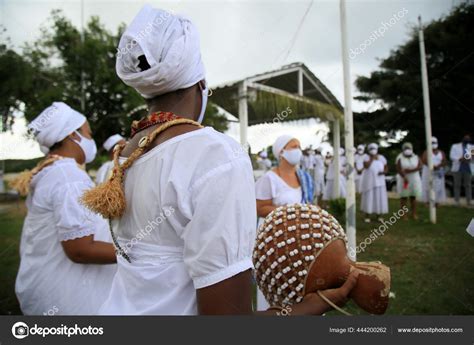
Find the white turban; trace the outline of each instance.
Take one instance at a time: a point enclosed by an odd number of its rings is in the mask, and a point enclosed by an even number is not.
[[[358,150],[365,150],[365,145],[363,144],[359,144],[357,147]]]
[[[110,151],[119,141],[124,140],[126,140],[120,134],[116,134],[111,136],[104,142],[103,146],[106,151]]]
[[[145,5],[124,32],[119,43],[116,64],[116,72],[124,83],[134,88],[145,98],[150,98],[170,92],[190,87],[205,78],[205,70],[201,58],[199,36],[197,29],[190,20],[163,10],[155,9],[149,5]],[[143,54],[150,68],[142,70],[139,66],[139,58]]]
[[[287,145],[289,141],[290,141],[295,138],[294,137],[289,135],[283,135],[279,137],[278,137],[272,147],[272,150],[274,157],[278,159],[283,148]]]
[[[345,151],[346,150],[342,147],[340,147],[339,150],[339,155],[342,155],[340,156],[344,155]]]
[[[55,102],[47,108],[28,125],[28,130],[33,134],[40,145],[43,153],[48,153],[50,147],[59,142],[78,129],[86,122],[86,117],[73,109],[63,102]]]
[[[378,145],[375,143],[370,143],[368,146],[368,150],[373,149],[378,149]]]

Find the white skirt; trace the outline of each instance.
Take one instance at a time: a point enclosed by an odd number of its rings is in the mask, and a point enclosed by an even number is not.
[[[346,181],[344,177],[340,177],[339,190],[339,196],[335,196],[334,185],[334,180],[332,179],[327,180],[326,183],[323,195],[323,200],[331,200],[337,198],[345,198],[346,196]]]
[[[368,214],[384,214],[388,213],[388,198],[387,193],[386,186],[380,186],[368,190],[362,193],[361,200],[361,210]]]

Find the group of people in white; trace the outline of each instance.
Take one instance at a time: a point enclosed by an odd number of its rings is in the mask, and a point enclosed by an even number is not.
[[[277,161],[275,167],[263,154],[261,164],[269,170],[255,182],[250,158],[233,139],[208,127],[201,126],[206,107],[208,93],[196,27],[187,18],[145,5],[122,35],[118,50],[128,52],[116,57],[117,76],[141,95],[148,106],[149,114],[133,127],[128,141],[116,133],[102,144],[110,158],[115,151],[115,161],[105,163],[96,174],[97,189],[84,167],[96,158],[97,149],[87,117],[62,102],[54,102],[29,124],[46,157],[31,171],[20,174],[17,186],[27,194],[27,212],[21,236],[19,269],[15,289],[23,314],[42,315],[53,309],[59,315],[149,315],[252,314],[252,253],[256,235],[257,216],[264,217],[281,205],[296,203],[312,203],[316,195],[326,201],[334,197],[334,178],[340,178],[340,198],[345,194],[346,165],[342,148],[338,168],[312,151],[304,155],[298,139],[288,135],[280,136],[273,145],[272,152]],[[387,171],[387,162],[374,143],[367,147],[358,146],[356,169],[358,190],[362,195],[362,210],[369,215],[381,215],[388,212],[384,175]],[[407,142],[397,160],[400,195],[404,198],[416,198],[422,189],[419,173],[424,161],[414,154]],[[81,198],[92,190],[104,192],[104,202],[123,199],[121,213],[105,218],[88,210]],[[292,307],[292,315],[321,315],[332,308],[314,292]],[[355,269],[341,287],[324,291],[325,296],[339,306],[343,306],[356,283],[358,274]],[[466,145],[452,149],[451,159],[459,159],[460,179],[467,180],[465,151]],[[437,171],[442,171],[446,161],[444,154],[434,149]],[[278,316],[282,309],[275,306],[255,313]],[[115,195],[106,194],[112,189],[99,189],[114,180]],[[438,202],[444,198],[443,183],[438,183]]]
[[[382,221],[382,215],[388,213],[387,183],[386,178],[388,171],[387,159],[379,151],[379,144],[371,143],[367,145],[361,144],[357,146],[354,157],[354,169],[348,167],[344,148],[339,148],[339,168],[335,169],[335,160],[329,150],[324,157],[322,146],[314,150],[310,147],[303,150],[298,166],[311,177],[313,188],[313,202],[325,204],[328,200],[346,197],[346,190],[347,176],[352,170],[354,174],[356,192],[361,195],[360,209],[366,215],[365,221],[370,222],[373,215]],[[396,173],[396,190],[400,198],[402,208],[409,202],[413,218],[417,220],[416,200],[429,203],[429,173],[427,151],[423,152],[421,156],[414,153],[412,144],[407,142],[402,144],[401,151],[395,159]],[[453,188],[455,202],[460,203],[461,186],[464,185],[467,204],[470,204],[472,195],[471,182],[473,167],[471,153],[474,146],[470,144],[470,135],[466,134],[460,143],[453,144],[451,148],[449,158],[452,162],[451,170],[453,177]],[[446,188],[445,175],[449,168],[448,157],[439,147],[437,137],[432,137],[433,180],[436,205],[446,203]],[[257,161],[258,169],[271,171],[270,176],[279,169],[279,162],[276,169],[272,169],[272,163],[264,149],[258,154]],[[283,194],[274,201],[279,204],[279,199],[286,199],[285,188],[281,188]],[[335,189],[335,178],[339,178],[339,195]]]

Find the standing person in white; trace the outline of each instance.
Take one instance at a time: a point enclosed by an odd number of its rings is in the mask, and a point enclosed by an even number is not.
[[[453,144],[450,151],[450,159],[452,162],[452,169],[454,180],[454,197],[456,204],[460,204],[461,189],[461,185],[464,185],[464,189],[465,191],[467,204],[470,205],[472,197],[472,192],[471,177],[474,172],[474,145],[471,144],[471,138],[470,134],[465,134],[460,143]]]
[[[447,163],[446,157],[444,152],[439,149],[438,141],[436,137],[432,137],[432,151],[433,169],[434,167],[433,176],[433,182],[435,194],[435,201],[436,205],[444,203],[446,199],[445,176],[445,167]],[[422,175],[422,201],[428,204],[429,200],[429,174],[430,174],[427,161],[427,153],[426,149],[423,153],[421,160],[423,164]]]
[[[56,102],[41,113],[29,126],[44,151],[49,151],[47,157],[32,171],[21,176],[13,184],[24,194],[29,193],[26,203],[28,210],[22,232],[20,247],[20,263],[15,288],[22,312],[26,315],[42,315],[52,310],[58,315],[75,315],[96,314],[101,304],[108,294],[116,267],[115,251],[110,239],[108,224],[103,218],[90,212],[78,202],[83,191],[92,188],[94,184],[85,171],[79,168],[79,164],[88,163],[94,159],[96,150],[95,144],[91,137],[90,127],[85,117],[62,102]]]
[[[150,114],[136,123],[132,128],[131,137],[126,146],[119,146],[115,154],[121,163],[114,166],[117,172],[104,184],[85,194],[83,200],[90,208],[115,219],[119,223],[116,235],[118,269],[113,281],[111,292],[101,309],[102,314],[143,315],[252,314],[252,287],[251,283],[252,255],[256,234],[256,202],[251,162],[248,155],[235,140],[211,128],[198,125],[204,118],[208,94],[197,29],[189,19],[145,5],[124,32],[119,43],[119,51],[127,52],[117,56],[116,67],[118,76],[127,84],[135,88],[146,100]],[[294,306],[293,315],[323,313],[324,303],[315,297]],[[110,204],[102,197],[111,191],[118,192]],[[261,313],[276,315],[277,309]]]
[[[362,173],[364,169],[365,147],[365,145],[361,144],[356,147],[357,148],[356,152],[354,156],[355,168],[355,181],[356,191],[357,193],[361,193],[360,189],[360,185]]]
[[[324,159],[321,153],[321,149],[317,149],[314,158],[314,179],[315,183],[314,184],[314,191],[317,202],[319,203],[320,199],[321,198],[325,188],[325,166]]]
[[[385,175],[388,170],[386,157],[378,153],[378,145],[374,143],[368,144],[368,154],[365,155],[364,160],[364,169],[362,173],[360,186],[361,196],[361,211],[365,213],[365,222],[369,223],[371,220],[371,215],[377,216],[379,221],[383,221],[382,214],[388,213],[388,199],[385,179]]]
[[[264,150],[258,154],[257,161],[257,163],[259,170],[267,171],[271,168],[272,164],[270,159],[268,159],[268,155],[266,151]]]
[[[397,173],[397,190],[400,197],[400,205],[403,210],[406,207],[408,198],[410,201],[410,209],[414,220],[418,219],[417,214],[417,199],[420,199],[422,186],[420,174],[420,170],[422,169],[422,164],[421,160],[413,151],[413,145],[407,142],[402,145],[402,153],[399,154],[396,159]]]
[[[124,144],[126,143],[125,139],[120,134],[116,134],[111,136],[104,142],[103,147],[107,152],[109,156],[110,160],[102,164],[102,165],[97,172],[96,177],[96,184],[100,184],[106,181],[110,175],[112,171],[113,165],[113,151],[114,147],[118,144]]]
[[[346,160],[344,154],[345,150],[341,147],[339,150],[339,168],[335,168],[334,159],[330,162],[326,173],[326,181],[325,190],[322,199],[326,201],[339,198],[345,198],[346,194]],[[336,195],[334,180],[339,176],[339,195]]]

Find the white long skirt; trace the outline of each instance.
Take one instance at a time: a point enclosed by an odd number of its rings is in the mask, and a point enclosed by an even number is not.
[[[368,214],[384,214],[388,213],[388,199],[387,192],[385,184],[384,186],[375,187],[366,191],[362,193],[361,200],[361,210]]]
[[[435,203],[444,203],[446,200],[446,196],[445,179],[444,175],[440,176],[436,174],[434,174],[433,182],[434,186],[435,194]],[[424,202],[428,202],[429,200],[428,182],[429,171],[428,167],[424,165],[422,172],[422,196],[421,200]]]
[[[339,196],[335,196],[335,192],[334,191],[335,187],[334,180],[332,179],[327,179],[323,195],[323,200],[330,200],[338,198],[345,198],[346,196],[346,179],[343,177],[340,178],[339,189]]]

